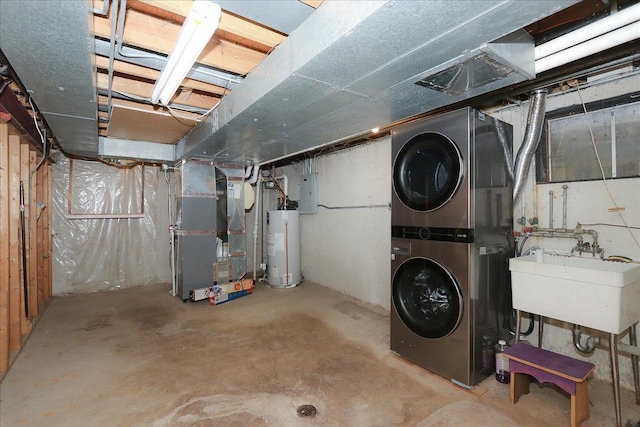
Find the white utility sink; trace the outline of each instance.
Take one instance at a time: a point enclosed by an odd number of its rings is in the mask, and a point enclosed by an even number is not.
[[[608,261],[598,259],[550,254],[534,254],[510,259],[509,264],[512,280],[513,307],[520,310],[603,331],[617,334],[622,332],[640,320],[640,264]]]

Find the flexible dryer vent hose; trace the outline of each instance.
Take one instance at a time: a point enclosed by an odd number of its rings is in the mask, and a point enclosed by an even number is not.
[[[528,115],[526,129],[522,145],[517,154],[515,165],[515,173],[513,198],[514,204],[520,197],[529,172],[530,166],[541,136],[545,113],[546,105],[546,89],[541,89],[533,92],[531,99],[531,103]]]

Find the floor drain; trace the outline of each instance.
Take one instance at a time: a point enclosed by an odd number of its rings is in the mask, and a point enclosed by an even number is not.
[[[310,417],[315,415],[317,411],[316,410],[315,406],[308,404],[304,404],[306,405],[302,405],[297,408],[297,414],[302,417]]]

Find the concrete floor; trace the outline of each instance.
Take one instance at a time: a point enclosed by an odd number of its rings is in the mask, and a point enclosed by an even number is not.
[[[168,286],[156,286],[54,298],[16,363],[1,385],[0,422],[2,426],[271,426],[569,426],[569,398],[554,388],[535,386],[513,407],[509,402],[509,387],[489,378],[469,392],[388,352],[389,320],[386,312],[307,281],[297,288],[285,290],[270,289],[260,285],[252,295],[214,307],[205,302],[184,304],[168,295]],[[611,426],[615,424],[611,384],[591,379],[589,386],[591,416],[583,426]],[[630,390],[623,390],[623,425],[640,421],[640,411]],[[312,418],[299,418],[295,409],[302,404],[315,404],[318,413]]]

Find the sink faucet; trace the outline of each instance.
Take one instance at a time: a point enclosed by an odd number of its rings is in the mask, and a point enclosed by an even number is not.
[[[592,245],[588,242],[581,241],[583,240],[578,238],[578,242],[575,247],[572,247],[571,254],[577,253],[581,256],[583,252],[586,253],[591,253],[593,257],[597,256],[602,260],[604,256],[604,252],[602,248],[601,249],[597,243],[595,243]]]

